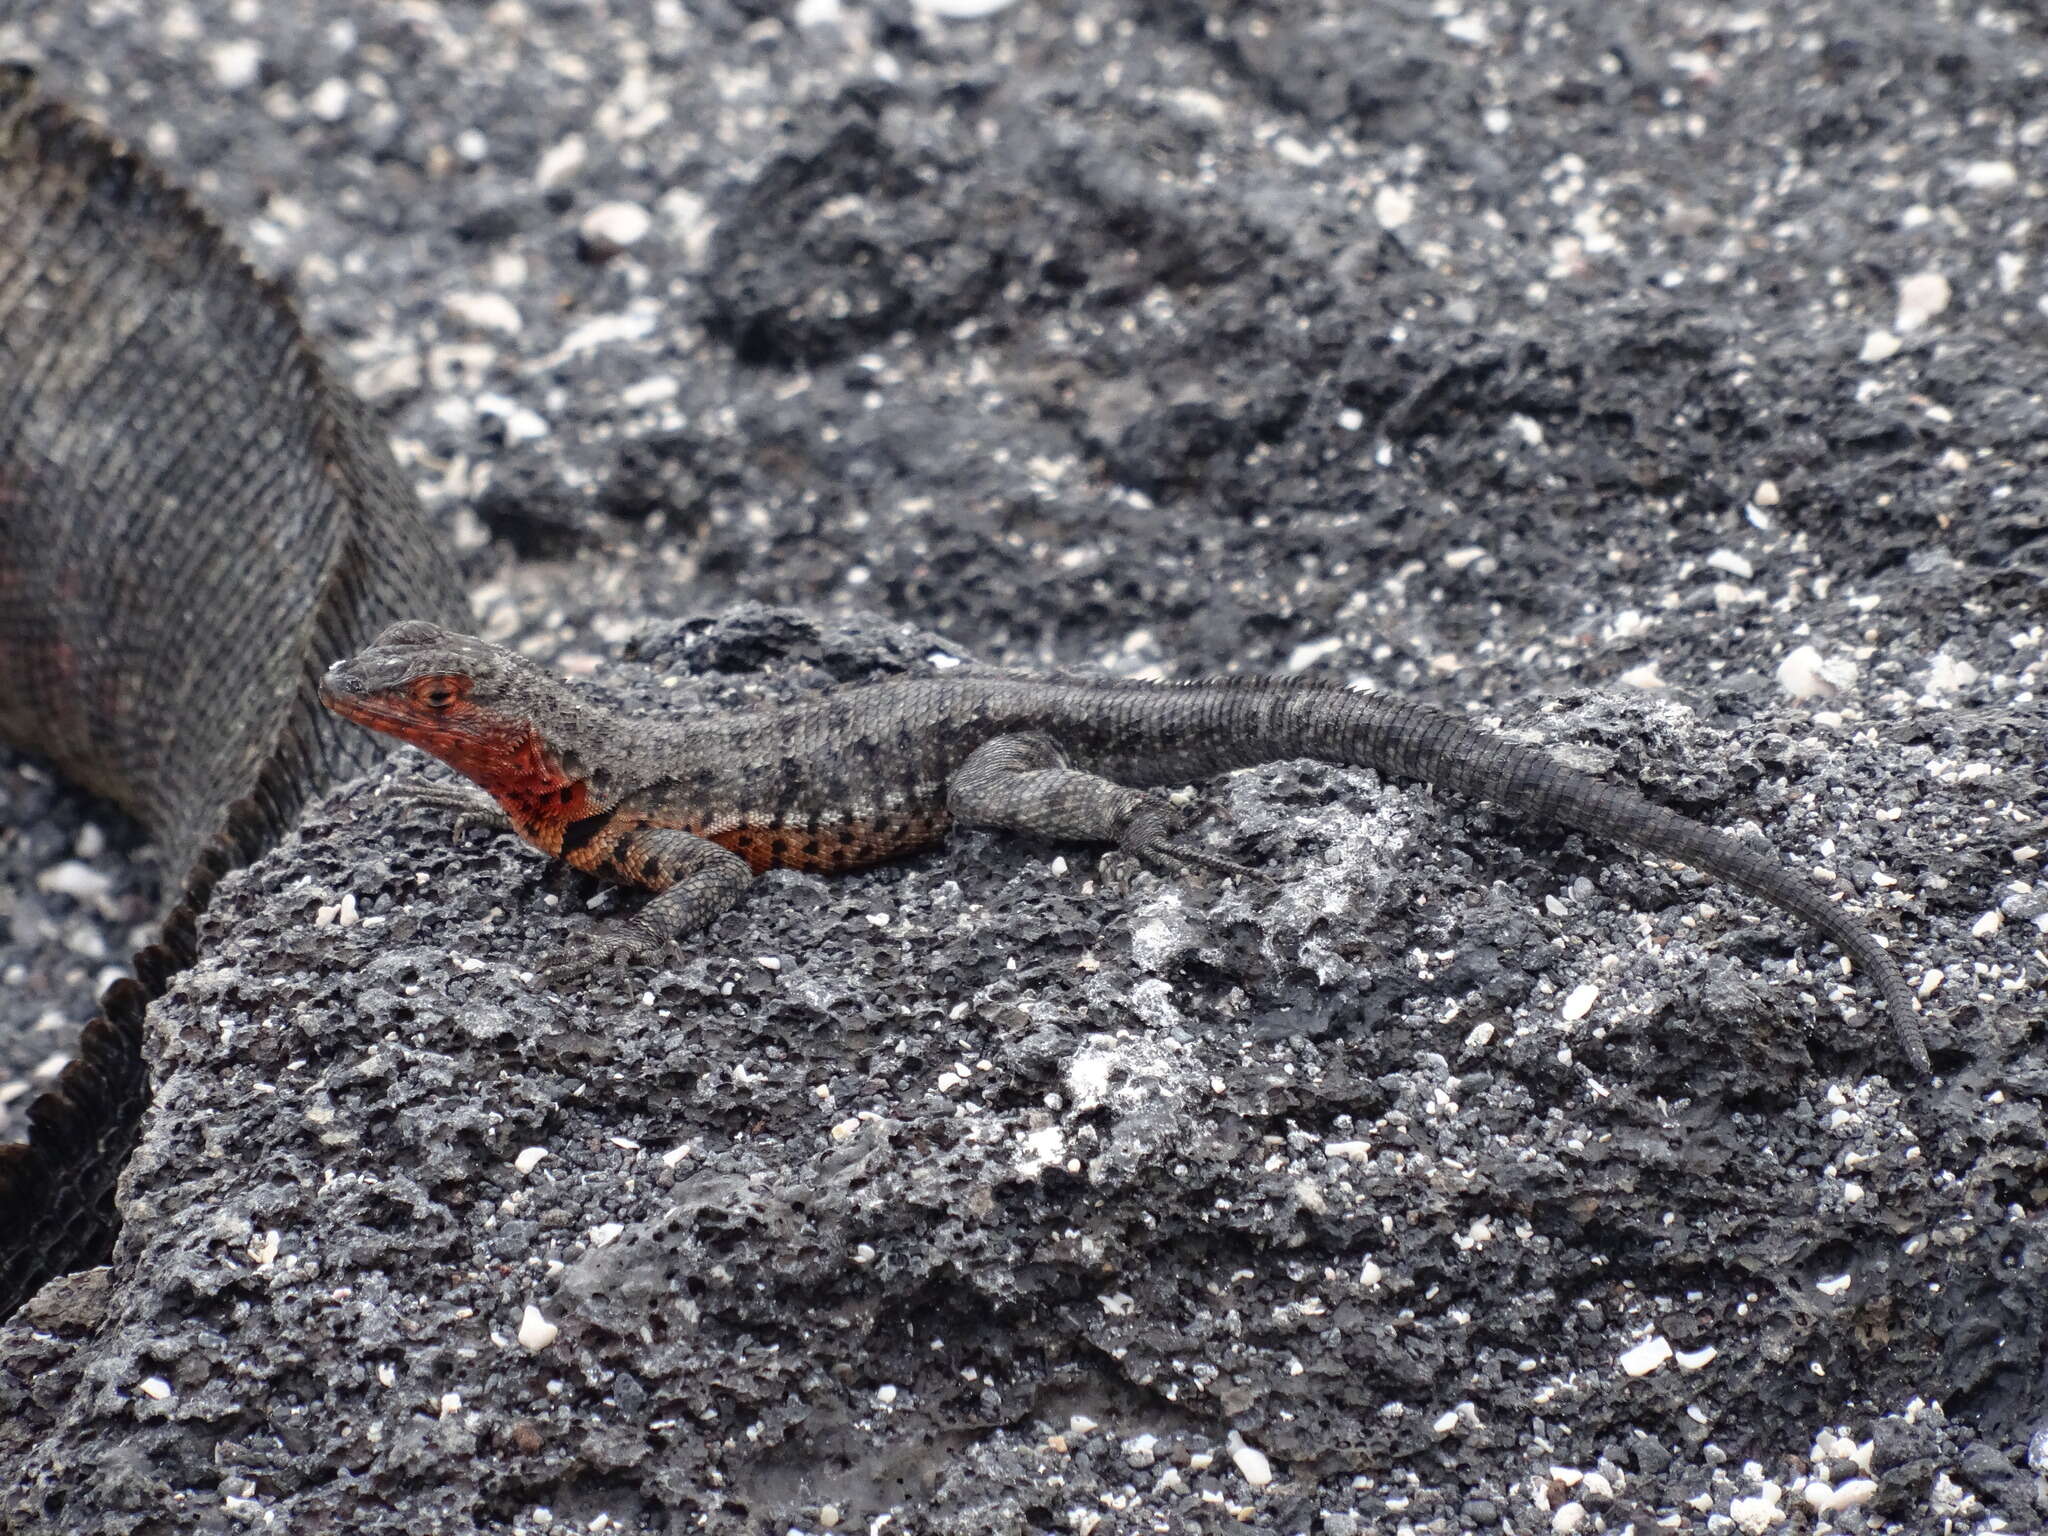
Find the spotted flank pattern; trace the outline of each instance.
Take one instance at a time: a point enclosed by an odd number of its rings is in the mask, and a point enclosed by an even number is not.
[[[745,859],[756,874],[777,867],[820,873],[838,873],[881,863],[939,843],[944,837],[950,820],[941,813],[920,816],[907,814],[846,821],[819,827],[744,826],[703,834]]]

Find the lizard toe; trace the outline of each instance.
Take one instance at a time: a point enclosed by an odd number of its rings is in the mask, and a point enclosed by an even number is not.
[[[578,951],[558,959],[542,969],[541,975],[553,987],[562,988],[592,979],[601,972],[610,970],[623,977],[628,970],[648,957],[648,946],[635,937],[592,933],[582,939]]]
[[[1162,841],[1143,849],[1143,857],[1165,868],[1192,867],[1204,869],[1257,884],[1271,885],[1276,883],[1272,877],[1252,867],[1183,843]]]

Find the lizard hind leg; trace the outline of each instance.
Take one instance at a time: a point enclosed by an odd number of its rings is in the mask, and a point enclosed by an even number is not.
[[[962,825],[1019,833],[1049,840],[1109,843],[1153,867],[1196,866],[1257,881],[1267,878],[1249,868],[1174,839],[1171,813],[1160,797],[1072,767],[1058,741],[1040,731],[995,737],[975,750],[952,776],[947,791],[949,814]]]
[[[718,844],[681,829],[636,827],[621,835],[611,849],[602,874],[623,882],[652,888],[658,892],[632,919],[579,936],[574,950],[543,969],[545,978],[556,987],[576,982],[611,964],[623,967],[651,958],[673,941],[704,929],[735,904],[754,876],[746,860]]]

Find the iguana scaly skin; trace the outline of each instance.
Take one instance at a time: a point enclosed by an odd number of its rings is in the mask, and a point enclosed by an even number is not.
[[[1810,923],[1870,973],[1884,997],[1905,1056],[1917,1073],[1931,1070],[1909,986],[1888,953],[1856,918],[1770,854],[1427,705],[1310,682],[1225,680],[1179,684],[952,675],[893,680],[829,692],[812,703],[675,721],[628,718],[581,695],[518,655],[428,622],[405,622],[326,674],[320,697],[337,714],[431,752],[486,791],[426,790],[467,817],[508,827],[534,846],[591,874],[658,892],[637,917],[550,969],[556,980],[571,979],[614,957],[640,958],[705,925],[733,904],[754,874],[773,866],[829,871],[865,865],[938,842],[952,823],[1114,845],[1153,863],[1252,872],[1173,837],[1167,804],[1142,786],[1175,785],[1275,760],[1306,758],[1374,768],[1691,865]]]
[[[430,530],[381,433],[315,356],[283,291],[254,273],[213,222],[151,168],[63,106],[39,102],[28,70],[0,66],[0,738],[48,758],[69,777],[126,807],[153,831],[174,896],[158,942],[135,958],[137,980],[113,987],[61,1080],[29,1109],[30,1141],[0,1148],[0,1317],[49,1276],[96,1260],[112,1234],[111,1184],[132,1145],[148,1088],[139,1050],[142,1009],[194,955],[195,920],[220,874],[276,841],[308,796],[363,769],[375,754],[315,703],[322,668],[399,615],[463,611],[452,561]]]

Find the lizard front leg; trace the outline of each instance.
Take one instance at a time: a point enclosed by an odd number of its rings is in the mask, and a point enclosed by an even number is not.
[[[646,958],[674,940],[703,929],[734,905],[754,876],[747,861],[718,844],[681,829],[635,827],[620,835],[595,873],[659,892],[631,919],[587,935],[581,940],[582,950],[543,968],[548,982],[560,986],[580,979],[612,961],[632,962]]]
[[[1042,838],[1115,844],[1124,852],[1154,866],[1194,865],[1252,879],[1265,879],[1254,870],[1174,839],[1172,818],[1163,798],[1072,767],[1062,747],[1048,734],[1032,732],[994,738],[975,750],[948,781],[948,810],[961,825],[1022,833]]]
[[[516,831],[511,819],[492,797],[480,789],[467,785],[454,785],[419,779],[408,779],[393,786],[393,790],[416,803],[450,809],[456,812],[453,835],[458,842],[471,825],[507,832]]]

